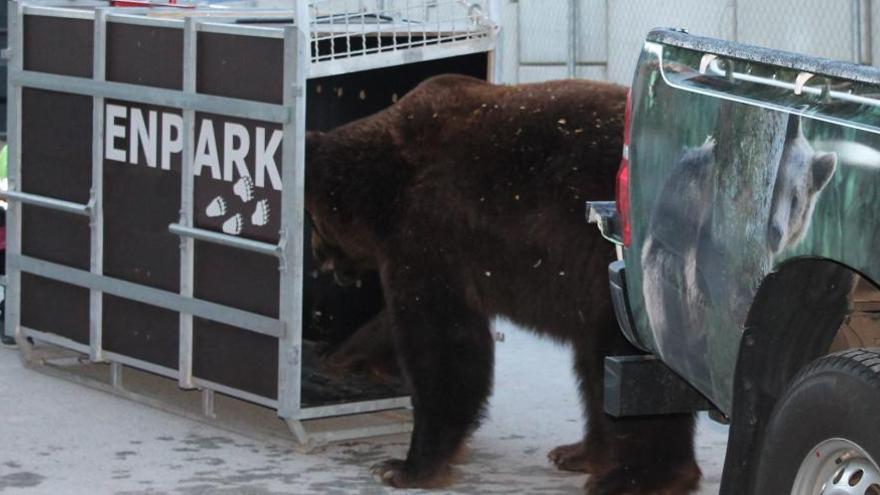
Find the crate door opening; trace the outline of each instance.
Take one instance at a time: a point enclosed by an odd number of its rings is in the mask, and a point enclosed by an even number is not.
[[[314,258],[310,243],[312,227],[307,217],[305,229],[303,310],[305,363],[303,386],[303,405],[332,398],[324,384],[342,378],[343,391],[359,400],[387,398],[408,394],[399,373],[384,309],[384,303],[378,276],[375,272],[366,272],[355,284],[344,287],[334,282],[332,274],[321,273],[319,261]],[[423,81],[435,75],[455,73],[486,79],[488,67],[488,55],[484,53],[468,55],[348,73],[310,80],[307,89],[307,129],[326,131],[385,109]]]

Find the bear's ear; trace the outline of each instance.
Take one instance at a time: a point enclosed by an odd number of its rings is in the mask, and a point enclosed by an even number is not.
[[[308,131],[306,134],[306,159],[308,160],[310,156],[314,156],[314,153],[317,151],[324,139],[325,135],[323,132],[315,131]]]
[[[827,153],[818,153],[813,157],[812,166],[813,190],[817,192],[823,189],[830,180],[836,169],[837,161],[837,155],[833,152]]]

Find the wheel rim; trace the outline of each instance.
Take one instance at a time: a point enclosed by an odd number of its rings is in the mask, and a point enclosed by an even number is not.
[[[855,443],[845,439],[835,438],[820,442],[808,453],[802,462],[795,479],[791,494],[796,495],[880,495],[880,469],[874,459],[863,449]]]

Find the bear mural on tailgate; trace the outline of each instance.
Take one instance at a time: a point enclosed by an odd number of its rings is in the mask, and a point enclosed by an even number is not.
[[[747,157],[737,166],[757,168],[759,157],[771,157],[775,167],[758,167],[771,172],[761,180],[753,180],[747,173],[739,179],[738,168],[715,162],[729,159],[737,144],[722,140],[731,133],[718,129],[718,139],[710,135],[703,145],[683,151],[654,204],[641,250],[643,276],[642,293],[649,324],[659,338],[662,357],[690,379],[705,380],[709,374],[708,360],[711,355],[704,329],[710,323],[707,317],[710,308],[725,307],[733,314],[744,316],[755,287],[751,280],[771,270],[775,255],[802,242],[809,227],[817,199],[837,169],[837,153],[816,151],[804,135],[803,117],[795,114],[785,116],[753,108],[749,115],[755,125],[773,131],[767,152],[754,152],[754,158]],[[752,251],[763,254],[755,258],[738,260],[737,254],[728,251],[731,235],[740,235],[748,244],[762,243],[762,247]],[[739,220],[741,232],[733,234],[724,230],[735,218],[746,216],[748,221]],[[737,284],[716,282],[733,279],[741,282]],[[719,126],[727,125],[727,119],[719,119]]]

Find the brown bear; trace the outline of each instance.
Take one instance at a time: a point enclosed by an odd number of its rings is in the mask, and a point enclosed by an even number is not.
[[[613,249],[584,218],[584,200],[612,199],[615,175],[621,156],[626,89],[618,85],[580,80],[511,86],[495,85],[470,77],[447,75],[428,79],[390,108],[326,133],[308,133],[306,155],[306,208],[315,223],[316,249],[325,266],[349,275],[377,268],[386,300],[384,319],[390,327],[399,363],[412,391],[414,429],[406,459],[384,461],[372,469],[383,482],[394,487],[435,487],[449,482],[450,464],[481,418],[492,387],[494,343],[489,324],[498,315],[574,347],[575,367],[588,420],[584,440],[552,450],[549,457],[560,469],[590,472],[588,491],[605,494],[684,494],[697,486],[700,473],[693,456],[693,415],[613,419],[603,413],[603,356],[637,352],[620,337],[608,292],[607,268]]]

